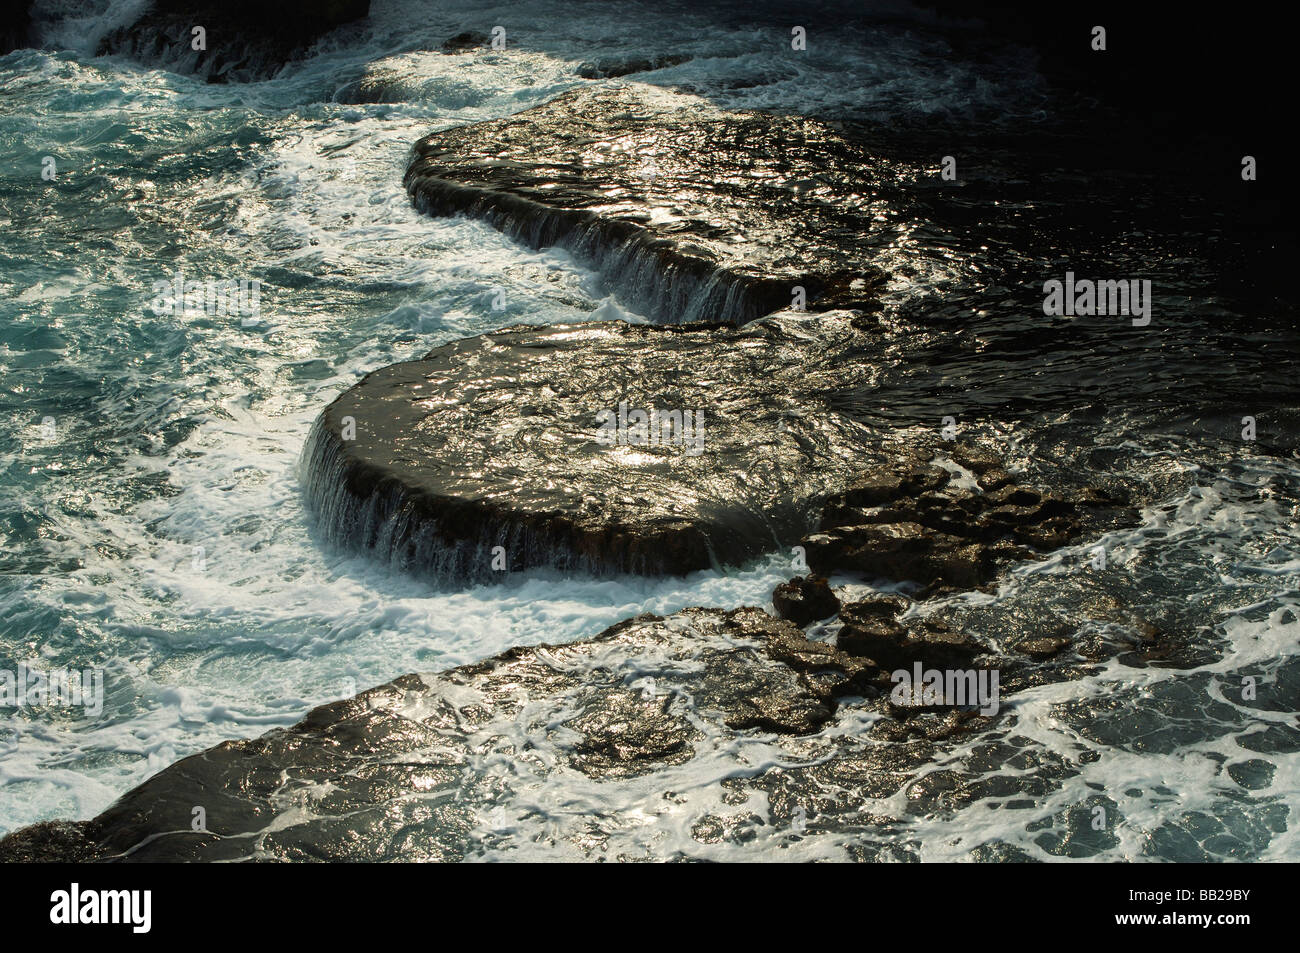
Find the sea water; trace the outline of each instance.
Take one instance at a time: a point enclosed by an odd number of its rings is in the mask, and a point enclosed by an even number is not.
[[[369,370],[420,355],[439,343],[517,323],[645,319],[609,290],[617,284],[561,250],[532,251],[479,222],[418,215],[400,184],[413,141],[437,129],[511,115],[588,82],[575,71],[582,61],[657,53],[690,56],[685,63],[624,79],[686,89],[728,109],[768,109],[882,124],[1002,124],[1022,130],[1046,121],[1031,55],[1005,76],[963,64],[925,11],[888,3],[822,32],[811,21],[808,56],[792,56],[785,22],[748,3],[727,17],[661,3],[373,3],[369,21],[326,38],[310,56],[267,81],[226,87],[93,52],[100,36],[133,18],[139,2],[36,3],[36,22],[50,48],[0,57],[0,663],[105,672],[100,717],[55,708],[0,711],[0,832],[46,818],[89,818],[158,769],[216,743],[296,723],[309,708],[413,671],[440,671],[520,644],[581,639],[638,612],[769,603],[772,586],[792,575],[789,553],[680,579],[578,578],[531,572],[492,586],[443,589],[325,544],[304,507],[298,457],[321,407]],[[1155,459],[1169,486],[1136,527],[1102,541],[1145,612],[1183,618],[1214,651],[1190,670],[1103,663],[1094,674],[1007,698],[1034,758],[1069,762],[1040,801],[909,808],[912,787],[861,812],[902,818],[882,839],[901,857],[971,858],[995,843],[1024,856],[1081,855],[1297,859],[1299,472],[1294,456],[1209,452],[1181,423],[1133,405],[1106,418],[1044,413],[1030,432],[1008,438],[1046,456]],[[568,771],[536,779],[523,820],[485,854],[576,851],[565,834],[602,817],[610,855],[850,857],[860,834],[821,828],[794,840],[763,821],[765,805],[729,806],[721,781],[778,766],[790,755],[764,739],[713,738],[671,780],[685,798],[665,812],[658,776],[605,786]],[[1006,290],[1012,273],[985,276],[982,255],[901,202],[879,260],[893,275],[883,321],[906,332],[884,357],[902,362],[946,333],[918,318],[949,310],[988,320],[945,364],[1030,401],[1159,378],[1158,366],[1138,360],[1118,370],[1065,336],[1045,345],[1045,379],[1018,377],[1013,359],[986,346],[1034,316]],[[964,596],[961,611],[1016,617],[1053,600],[1080,600],[1079,565],[1092,542],[1013,571],[996,594]],[[1130,226],[1116,253],[1156,288],[1157,307],[1207,320],[1232,309],[1179,288],[1188,260]],[[195,280],[258,282],[256,317],[152,307],[156,284],[180,273]],[[1127,820],[1114,842],[1090,848],[1086,835],[1097,784]],[[444,56],[436,47],[451,34],[506,26],[507,48]],[[877,412],[882,424],[933,396],[932,380],[898,380]],[[339,91],[367,76],[398,76],[386,103],[347,104]],[[701,838],[693,818],[726,813],[758,818]],[[824,735],[854,735],[872,718],[846,707]],[[1257,678],[1268,704],[1244,705],[1238,696],[1243,672]],[[1038,283],[1064,270],[1046,249],[1039,269],[1019,263]],[[977,740],[944,755],[969,762]],[[915,181],[924,170],[902,163],[899,177]],[[1275,343],[1266,321],[1255,345]]]

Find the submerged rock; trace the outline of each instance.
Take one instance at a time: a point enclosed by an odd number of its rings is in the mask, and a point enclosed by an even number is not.
[[[869,367],[839,359],[860,337],[848,315],[778,315],[739,329],[602,323],[509,329],[441,346],[420,360],[395,365],[370,374],[326,408],[310,436],[305,459],[307,492],[331,541],[374,549],[397,564],[439,579],[493,579],[506,571],[541,566],[584,572],[684,573],[720,564],[736,564],[796,541],[814,527],[821,499],[841,486],[852,468],[887,458],[855,425],[827,405],[825,394]],[[656,428],[637,424],[636,413],[672,414]]]
[[[354,105],[361,104],[388,104],[426,99],[438,96],[438,88],[443,81],[436,65],[429,62],[450,55],[490,49],[490,39],[485,33],[469,32],[449,38],[437,51],[415,50],[391,54],[365,64],[362,75],[342,83],[331,96],[334,102]]]
[[[410,80],[405,71],[385,65],[378,67],[368,66],[365,75],[359,79],[345,83],[336,90],[332,97],[333,102],[352,105],[406,102],[418,95],[418,84]]]
[[[293,59],[300,58],[317,39],[339,26],[368,16],[370,0],[283,0],[272,5],[249,0],[155,0],[132,24],[113,30],[100,41],[98,54],[124,54],[147,64],[206,77],[209,82],[249,81],[268,78]],[[194,49],[196,27],[203,30],[203,49]]]
[[[39,823],[0,840],[0,860],[129,860],[134,861],[458,859],[466,853],[472,829],[492,823],[493,806],[507,777],[492,776],[491,764],[518,765],[516,771],[575,772],[598,783],[612,784],[690,760],[703,734],[733,736],[741,732],[804,734],[816,731],[834,715],[836,699],[865,668],[828,647],[806,642],[796,628],[757,609],[721,610],[691,609],[666,618],[645,616],[620,623],[593,639],[568,645],[517,648],[491,659],[435,675],[409,675],[351,698],[314,709],[298,725],[251,740],[228,742],[166,768],[87,823]],[[560,762],[527,766],[534,745],[561,753]]]
[[[648,57],[629,57],[625,58],[611,57],[581,63],[576,70],[578,76],[588,79],[615,78],[642,72],[646,72],[663,69],[689,61],[693,57],[683,54],[661,54]]]
[[[700,98],[646,86],[605,85],[570,91],[513,117],[440,131],[419,141],[404,181],[418,209],[436,215],[469,214],[534,247],[562,246],[603,272],[625,301],[656,320],[672,323],[699,321],[742,323],[802,301],[812,310],[871,307],[884,275],[870,262],[873,218],[882,207],[874,198],[878,162],[862,147],[815,119],[722,111]]]
[[[487,34],[480,31],[466,31],[450,37],[441,44],[441,51],[448,53],[457,53],[464,52],[490,45],[491,39]]]

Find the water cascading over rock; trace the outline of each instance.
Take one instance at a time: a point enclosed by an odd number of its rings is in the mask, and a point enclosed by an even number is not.
[[[626,303],[662,323],[741,323],[804,300],[810,310],[869,309],[884,276],[872,263],[869,238],[884,204],[877,198],[880,164],[865,148],[824,123],[808,118],[721,110],[700,97],[633,83],[572,90],[513,117],[440,131],[418,141],[405,183],[418,209],[434,215],[463,214],[479,218],[532,247],[562,246],[596,269]]]
[[[870,368],[845,356],[863,338],[847,312],[812,315],[782,314],[736,329],[697,326],[664,328],[618,322],[510,329],[441,346],[421,359],[376,370],[332,403],[316,422],[305,454],[305,483],[325,533],[334,543],[363,546],[403,567],[440,581],[500,578],[500,571],[542,567],[589,572],[683,573],[720,564],[736,564],[797,540],[816,525],[818,500],[840,487],[854,469],[885,458],[875,439],[829,406],[824,396],[863,378]],[[674,417],[653,432],[623,425],[637,411]]]
[[[313,429],[305,455],[305,483],[326,535],[334,542],[366,548],[439,581],[499,578],[500,571],[544,567],[583,572],[679,573],[740,562],[796,541],[816,525],[818,503],[854,470],[884,460],[880,439],[834,410],[829,397],[871,379],[872,308],[885,275],[869,261],[877,168],[864,148],[815,119],[720,111],[700,98],[633,84],[575,90],[512,118],[443,131],[421,140],[405,179],[414,203],[427,213],[477,216],[534,247],[561,245],[593,265],[628,304],[643,309],[657,324],[512,329],[442,346],[422,359],[376,371],[331,404]],[[676,440],[638,442],[635,436],[601,442],[600,414],[669,413],[701,422],[690,449]]]

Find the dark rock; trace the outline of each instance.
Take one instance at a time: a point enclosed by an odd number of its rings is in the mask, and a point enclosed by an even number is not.
[[[946,470],[932,465],[919,465],[911,467],[884,469],[858,475],[836,499],[835,504],[844,507],[877,507],[905,497],[911,497],[941,488],[949,482],[950,476]]]
[[[801,626],[835,615],[839,609],[839,601],[824,578],[818,577],[798,577],[776,587],[773,593],[773,602],[778,616]]]
[[[903,625],[869,607],[859,609],[855,603],[842,607],[840,618],[843,624],[836,641],[838,648],[851,656],[869,658],[883,670],[909,669],[918,662],[925,668],[950,669],[969,668],[973,659],[984,652],[982,647],[960,631],[935,621],[921,620],[910,625]]]
[[[931,591],[984,586],[1006,565],[1112,524],[1125,513],[1100,494],[1064,495],[1014,483],[984,493],[952,483],[947,471],[917,457],[902,460],[838,409],[833,396],[870,375],[870,364],[856,358],[865,337],[843,313],[801,315],[785,312],[739,328],[608,323],[511,329],[448,344],[417,360],[376,371],[339,397],[319,418],[306,450],[307,490],[327,537],[337,543],[375,549],[397,565],[444,580],[500,580],[504,571],[543,566],[582,572],[682,573],[755,558],[774,547],[802,542],[812,571],[823,577],[846,571],[923,584]],[[659,445],[610,445],[600,417],[651,408],[704,421],[702,428]],[[824,598],[818,607],[797,611],[804,624],[835,612]],[[793,591],[773,596],[792,606]]]
[[[891,702],[888,707],[892,718],[875,722],[872,733],[881,740],[896,743],[918,738],[933,742],[943,741],[974,733],[989,727],[993,719],[974,710],[937,706],[910,706],[898,705]]]
[[[1038,637],[1028,639],[1016,644],[1015,651],[1035,659],[1046,659],[1058,654],[1071,645],[1071,639],[1063,637]]]
[[[418,96],[418,88],[412,84],[403,70],[384,65],[369,65],[363,78],[345,83],[336,90],[332,97],[333,102],[351,105],[406,102]]]
[[[499,570],[545,566],[585,572],[681,573],[756,557],[778,545],[792,545],[815,524],[818,501],[843,484],[850,466],[880,454],[864,444],[862,430],[825,405],[825,390],[870,368],[847,366],[838,358],[858,337],[842,315],[775,316],[739,329],[663,327],[609,323],[510,329],[441,346],[421,361],[393,365],[368,376],[324,410],[306,451],[307,492],[331,541],[375,549],[399,565],[442,579],[501,579]],[[703,413],[702,445],[618,446],[598,442],[598,413],[617,413],[622,400],[630,407]],[[343,439],[349,417],[355,422],[355,440]],[[503,547],[505,563],[492,564],[496,546]]]
[[[253,0],[157,0],[133,23],[110,32],[100,41],[98,54],[122,54],[152,65],[205,77],[210,82],[251,81],[271,77],[287,63],[302,56],[323,35],[340,26],[368,16],[370,0],[286,0],[270,5]],[[194,27],[205,29],[206,50],[192,49]]]
[[[0,0],[0,55],[27,47],[30,41],[29,33],[31,24],[30,8],[32,0]]]
[[[1036,551],[1061,547],[1087,534],[1136,520],[1136,513],[1106,495],[1090,489],[1053,494],[1011,481],[987,455],[979,458],[968,448],[956,454],[983,471],[982,480],[989,477],[981,492],[952,482],[948,472],[939,467],[906,460],[852,477],[843,492],[832,495],[824,502],[819,530],[803,540],[811,569],[819,573],[852,570],[876,577],[925,583],[929,595],[944,589],[978,587],[990,581],[1009,562],[1034,557]]]
[[[874,662],[854,657],[825,642],[809,640],[798,630],[787,629],[771,634],[767,644],[767,652],[775,660],[802,674],[811,685],[816,685],[828,698],[838,698],[847,695],[874,696],[880,684],[881,673]]]
[[[1271,786],[1276,772],[1276,766],[1266,760],[1260,759],[1250,759],[1227,765],[1227,772],[1230,778],[1240,786],[1249,790],[1261,790]]]
[[[1124,637],[1122,644],[1111,645],[1109,652],[1102,653],[1116,655],[1119,662],[1130,667],[1143,668],[1148,667],[1182,669],[1191,669],[1219,661],[1222,657],[1222,652],[1188,632],[1166,631],[1146,620],[1138,618],[1130,618],[1128,622],[1132,633]],[[1114,651],[1124,647],[1132,647],[1133,651]]]
[[[845,605],[841,614],[841,618],[859,618],[871,616],[888,620],[896,619],[913,605],[913,601],[901,595],[889,594],[877,594]]]
[[[601,271],[629,304],[661,322],[745,322],[793,304],[796,287],[805,289],[808,309],[876,308],[875,292],[885,277],[870,261],[875,223],[878,161],[865,149],[819,121],[800,117],[722,111],[702,99],[643,85],[604,85],[571,91],[513,117],[440,131],[419,141],[404,181],[419,210],[436,215],[471,214],[534,247],[562,246]]]
[[[936,531],[912,521],[839,527],[809,536],[803,541],[810,567],[821,573],[850,570],[863,573],[871,577],[928,582],[939,579],[959,587],[977,587],[989,577],[992,567],[983,547],[955,536]]]
[[[824,684],[808,679],[794,669],[756,664],[751,653],[709,653],[705,668],[705,688],[695,699],[697,704],[724,712],[724,725],[735,730],[753,729],[765,732],[807,734],[816,731],[830,718],[835,709],[835,702]]]
[[[823,577],[846,571],[925,585],[929,592],[987,585],[1005,565],[1133,517],[1104,496],[1009,483],[986,493],[955,482],[921,453],[904,460],[840,409],[835,397],[870,377],[871,364],[859,358],[866,337],[842,311],[803,316],[786,311],[739,328],[608,323],[514,328],[444,345],[420,359],[370,374],[328,407],[312,430],[305,456],[308,496],[330,541],[375,550],[397,565],[442,580],[499,580],[504,572],[542,566],[591,573],[679,573],[746,561],[779,546],[803,544],[811,571]],[[628,429],[634,410],[676,413],[667,441],[652,446]],[[814,615],[799,614],[807,623],[835,611],[825,599]]]
[[[993,468],[980,474],[977,479],[978,486],[987,492],[1004,487],[1012,481],[1011,475],[1001,468]]]
[[[444,41],[441,47],[442,51],[449,53],[459,53],[490,45],[491,40],[488,35],[480,31],[466,31],[451,37]]]
[[[885,666],[896,656],[907,637],[907,628],[889,618],[870,613],[856,614],[853,610],[853,605],[842,608],[840,619],[843,624],[836,638],[836,645],[840,650],[853,657],[868,658],[880,665]]]
[[[568,727],[580,733],[582,738],[573,749],[572,761],[577,768],[592,777],[633,777],[669,764],[678,764],[690,760],[694,752],[691,744],[699,732],[680,714],[672,711],[673,695],[657,696],[652,690],[639,693],[624,691],[598,693],[597,703],[586,704],[582,715],[568,723]]]
[[[988,491],[985,495],[985,502],[992,507],[1018,507],[1022,508],[1035,507],[1041,504],[1044,498],[1042,493],[1032,488],[1015,485],[1009,485],[994,491]]]
[[[647,72],[667,68],[691,60],[692,56],[681,54],[663,54],[650,57],[606,58],[593,62],[584,62],[575,70],[580,77],[589,79],[614,78],[642,72]]]
[[[984,475],[1001,467],[1003,463],[1002,457],[991,449],[968,443],[958,443],[951,448],[950,455],[954,462],[965,468],[978,476]]]
[[[35,862],[58,863],[78,862],[93,856],[97,851],[97,846],[91,838],[92,826],[87,822],[48,821],[35,824],[17,830],[0,840],[0,861],[7,863],[31,863]]]
[[[597,782],[611,783],[688,761],[704,730],[715,736],[750,731],[802,734],[817,731],[836,711],[834,687],[846,692],[868,668],[804,637],[795,626],[752,608],[731,611],[691,609],[667,618],[645,616],[620,623],[593,639],[568,645],[516,648],[492,659],[432,676],[409,675],[349,699],[313,709],[298,725],[251,740],[228,742],[170,766],[127,794],[98,817],[83,823],[47,823],[21,829],[0,841],[0,861],[133,861],[461,859],[471,831],[503,794],[497,776],[468,771],[469,763],[509,763],[527,757],[515,745],[531,737],[552,738],[570,766]],[[206,831],[192,830],[195,806],[206,811]],[[544,763],[529,764],[531,773],[550,771]]]

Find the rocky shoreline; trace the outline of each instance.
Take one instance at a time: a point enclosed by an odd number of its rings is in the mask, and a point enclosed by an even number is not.
[[[845,481],[855,461],[884,457],[852,423],[819,400],[818,389],[846,376],[841,358],[859,337],[849,314],[783,315],[735,329],[701,326],[662,327],[608,323],[505,330],[444,345],[423,358],[374,372],[329,405],[311,434],[304,462],[306,489],[330,541],[376,551],[379,556],[437,581],[488,581],[506,572],[541,567],[593,573],[681,574],[713,566],[738,564],[779,547],[793,545],[815,525],[817,502]],[[647,416],[640,433],[628,433],[627,417],[638,412],[676,415],[655,429]]]
[[[1009,657],[984,641],[920,613],[925,604],[893,594],[837,605],[840,628],[833,642],[811,637],[799,625],[758,608],[688,609],[668,617],[642,616],[619,623],[589,641],[512,649],[492,659],[433,675],[408,675],[359,695],[315,709],[294,727],[219,746],[165,768],[90,822],[42,822],[0,839],[0,861],[234,861],[462,860],[511,823],[501,815],[508,795],[469,765],[523,759],[543,739],[564,753],[564,763],[546,765],[546,772],[577,771],[599,786],[668,776],[721,739],[779,739],[808,755],[798,739],[818,735],[821,754],[808,760],[808,770],[834,775],[876,799],[906,786],[940,743],[1002,728],[994,743],[1006,737],[1005,699],[1023,689],[1087,672],[1087,662],[1069,639],[1027,639]],[[899,671],[916,667],[994,673],[995,696],[957,704],[897,691]],[[775,601],[784,616],[808,616],[793,606],[814,590],[833,600],[823,580],[801,577],[779,588]],[[822,732],[843,708],[870,727],[850,744]],[[757,790],[781,779],[760,771],[736,782]],[[1121,651],[1115,647],[1088,653],[1092,662]]]
[[[1121,647],[1073,645],[1069,637],[1033,632],[1006,647],[941,619],[945,596],[995,584],[1006,568],[1137,520],[1132,496],[1013,468],[1000,447],[965,440],[873,435],[840,396],[871,392],[878,328],[871,317],[883,275],[870,263],[871,164],[864,147],[811,120],[719,113],[673,93],[605,87],[571,93],[514,118],[439,133],[420,141],[405,181],[417,207],[432,214],[472,214],[534,246],[561,245],[588,260],[659,323],[517,327],[452,343],[369,375],[323,411],[304,451],[304,487],[330,543],[361,547],[432,581],[482,581],[534,567],[593,573],[683,573],[789,549],[793,577],[773,594],[774,610],[692,608],[666,617],[638,616],[580,643],[524,648],[434,675],[412,675],[312,711],[295,727],[219,746],[164,769],[90,822],[37,824],[0,840],[0,860],[462,859],[473,850],[496,796],[468,763],[525,757],[531,734],[556,742],[569,767],[600,785],[665,774],[692,760],[705,739],[818,738],[826,747],[808,766],[867,792],[901,789],[944,739],[998,728],[1001,696],[1071,675]],[[704,414],[699,454],[682,441],[683,416],[660,443],[601,439],[601,411],[653,409]],[[900,670],[994,676],[992,698],[897,691]],[[868,729],[863,738],[827,741],[823,732],[849,707]],[[850,575],[891,588],[888,594],[842,596],[826,580]]]
[[[648,86],[611,84],[573,90],[510,118],[441,131],[419,141],[404,180],[418,210],[436,215],[466,214],[483,220],[531,247],[561,246],[599,271],[627,303],[660,323],[743,323],[784,308],[873,310],[885,274],[870,261],[880,171],[868,149],[813,118],[722,111],[699,97]]]
[[[203,77],[209,82],[246,82],[269,78],[294,59],[301,58],[318,39],[337,28],[364,18],[369,14],[370,0],[285,0],[270,6],[250,0],[229,0],[207,3],[190,0],[154,0],[133,23],[111,31],[99,42],[98,55],[116,54],[129,56],[143,63]],[[201,38],[194,30],[203,30]]]

